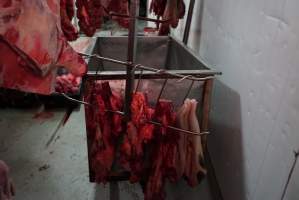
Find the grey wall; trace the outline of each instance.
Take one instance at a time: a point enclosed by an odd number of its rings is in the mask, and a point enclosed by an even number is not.
[[[212,135],[209,139],[210,150],[218,179],[225,199],[230,200],[273,200],[280,199],[294,158],[293,151],[299,148],[299,81],[297,77],[299,73],[299,0],[196,0],[195,11],[190,35],[189,46],[201,56],[206,63],[223,72],[222,76],[216,81],[211,120]],[[297,164],[286,195],[285,199],[294,200],[299,199],[298,187],[299,165]],[[182,37],[184,21],[174,33],[177,37]]]

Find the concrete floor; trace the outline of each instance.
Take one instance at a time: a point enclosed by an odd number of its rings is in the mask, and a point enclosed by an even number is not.
[[[48,147],[46,145],[65,113],[65,110],[53,111],[54,116],[46,120],[34,119],[33,117],[37,110],[19,110],[5,109],[0,111],[0,159],[4,160],[10,166],[11,172],[16,188],[16,200],[33,200],[37,199],[50,200],[60,200],[77,199],[84,200],[109,199],[110,195],[109,184],[102,186],[89,183],[89,178],[85,129],[84,108],[72,114],[67,124],[58,131],[59,138]],[[201,185],[194,189],[189,188],[182,182],[175,185],[168,186],[168,199],[173,199],[177,200],[182,199],[191,199],[211,200],[210,190],[205,180]],[[136,200],[143,199],[142,191],[138,185],[132,185],[127,182],[121,182],[119,185],[119,193],[120,199],[128,199]],[[116,190],[111,192],[116,195]]]

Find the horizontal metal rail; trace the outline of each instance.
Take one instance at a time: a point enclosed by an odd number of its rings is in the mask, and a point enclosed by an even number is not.
[[[177,133],[187,134],[197,136],[201,136],[210,134],[211,133],[207,131],[198,133],[196,132],[191,131],[187,130],[172,126],[166,126],[159,122],[151,121],[153,120],[149,120],[145,122],[159,126],[171,129],[177,131]],[[89,106],[96,106],[86,102],[82,101],[75,99],[74,99],[63,93],[61,94],[67,99],[74,102],[82,104]],[[109,112],[117,114],[124,116],[125,115],[124,112],[120,111],[108,110],[107,108],[106,112]]]
[[[214,75],[221,75],[221,72],[219,72],[211,70],[167,70],[156,68],[140,65],[142,64],[136,64],[133,69],[137,69],[144,70],[142,77],[147,77],[150,79],[157,79],[162,78],[160,79],[169,78],[178,78],[184,80],[202,81],[210,79],[212,79]],[[100,79],[104,80],[105,76],[107,77],[106,80],[113,80],[109,78],[118,79],[123,79],[125,75],[125,71],[105,71],[103,72],[97,72],[99,73],[92,72],[88,72],[87,77],[92,77],[96,79]],[[114,63],[119,64],[125,67],[131,66],[131,63],[125,61],[121,61],[116,59],[109,58],[100,56],[96,54],[90,54],[80,53],[80,55],[90,58],[95,58],[100,60]],[[135,76],[137,74],[138,76],[138,72],[135,72]],[[150,72],[154,72],[155,73],[148,73]]]

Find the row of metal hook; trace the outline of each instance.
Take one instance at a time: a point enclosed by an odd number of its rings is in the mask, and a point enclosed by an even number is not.
[[[172,76],[173,77],[178,78],[181,80],[177,80],[180,82],[187,79],[187,80],[198,81],[205,81],[210,79],[214,79],[214,76],[209,76],[200,78],[190,75],[183,75],[178,73],[174,73],[163,69],[160,69],[146,66],[139,64],[137,64],[133,66],[133,70],[134,70],[138,69],[143,71],[144,70],[153,72],[159,74],[163,75],[163,74]],[[125,67],[131,67],[131,63],[124,61],[119,60],[105,57],[95,54],[78,53],[82,56],[88,58],[95,58],[100,59],[100,60],[114,63],[119,64]]]
[[[159,122],[154,121],[150,120],[149,120],[145,122],[148,123],[149,123],[154,125],[163,127],[171,129],[177,131],[177,133],[188,134],[190,135],[201,136],[210,134],[211,133],[207,131],[198,133],[196,132],[191,131],[179,128],[172,126],[167,125],[167,126],[164,125]],[[65,98],[71,101],[78,103],[83,104],[87,106],[96,106],[87,102],[78,100],[70,97],[64,93],[61,93]],[[121,115],[123,116],[125,115],[124,112],[115,110],[105,110],[105,112],[108,112]]]
[[[185,80],[190,80],[192,81],[188,88],[187,92],[183,99],[183,103],[187,97],[188,98],[189,95],[194,85],[195,81],[203,81],[215,78],[212,76],[202,78],[198,78],[191,75],[184,75],[168,72],[168,71],[144,66],[140,64],[138,64],[134,66],[134,70],[139,69],[140,69],[140,71],[137,83],[134,92],[136,93],[138,90],[142,79],[143,71],[146,70],[152,71],[159,74],[167,74],[175,77],[180,78],[177,82],[181,82]],[[91,55],[83,53],[81,53],[82,56],[90,58],[95,58],[114,63],[121,64],[125,66],[129,66],[129,63],[122,61],[110,58],[103,57],[95,54]],[[199,136],[206,135],[210,133],[208,132],[203,132],[197,133],[192,131],[186,130],[172,126],[167,126],[165,127],[176,131],[179,133],[194,135]],[[89,106],[95,106],[91,104],[90,103],[74,99],[63,93],[62,94],[63,96],[69,100],[72,101]],[[157,98],[157,102],[160,100],[164,90],[168,81],[167,77],[164,81]],[[117,114],[124,116],[124,112],[120,111],[108,110],[105,111]],[[146,123],[150,123],[155,125],[164,127],[164,125],[158,122],[157,122],[150,120]],[[102,76],[98,73],[98,68],[97,70],[96,75]]]

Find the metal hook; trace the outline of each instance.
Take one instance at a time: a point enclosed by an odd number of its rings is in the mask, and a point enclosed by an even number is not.
[[[136,64],[133,68],[134,72],[137,68],[138,69],[143,65],[139,64]],[[143,70],[142,68],[141,70]]]
[[[154,72],[156,73],[164,73],[166,71],[163,69],[158,69],[158,70]]]
[[[188,78],[191,78],[192,76],[193,75],[188,75],[182,78],[177,81],[179,83]]]
[[[165,79],[159,94],[157,99],[156,104],[157,105],[162,95],[164,89],[165,89],[167,81],[169,80],[167,79]]]
[[[182,103],[183,105],[185,101],[188,97],[192,89],[194,84],[194,79],[191,83],[185,96],[183,99],[183,103]]]
[[[67,99],[73,102],[82,104],[90,106],[94,106],[92,104],[82,101],[75,99],[70,97],[64,93],[59,93],[61,94]]]
[[[137,83],[135,90],[134,94],[135,93],[137,92],[140,85],[142,74],[143,74],[143,70],[141,68],[140,72]]]

